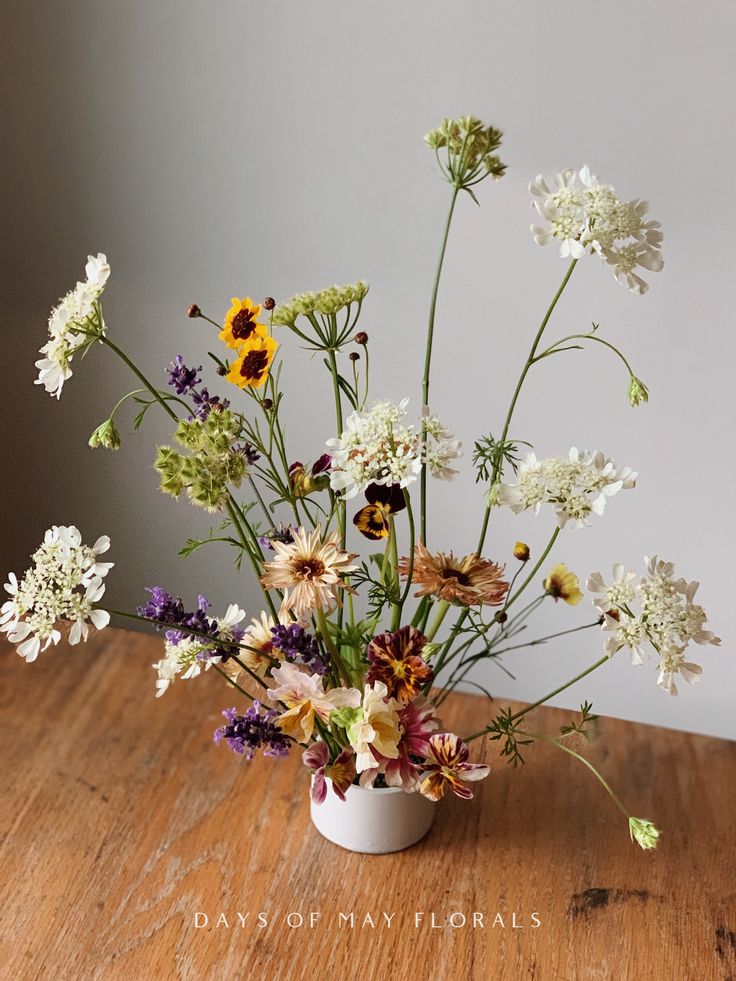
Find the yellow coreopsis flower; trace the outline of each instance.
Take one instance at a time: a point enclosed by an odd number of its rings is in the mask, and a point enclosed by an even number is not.
[[[255,304],[249,296],[242,299],[232,298],[231,307],[226,315],[223,329],[218,336],[230,348],[238,351],[242,350],[243,345],[255,337],[265,337],[267,333],[266,326],[258,322],[258,318],[261,312],[261,304]]]
[[[546,593],[552,596],[555,600],[561,599],[569,605],[577,605],[583,598],[583,594],[579,587],[578,577],[568,569],[564,563],[560,563],[550,570],[544,582],[544,586]]]
[[[242,388],[252,387],[259,388],[265,383],[272,363],[279,345],[272,337],[253,334],[250,340],[240,347],[237,358],[226,376],[227,380]]]

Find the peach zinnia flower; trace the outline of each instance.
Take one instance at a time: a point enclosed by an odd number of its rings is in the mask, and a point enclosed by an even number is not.
[[[331,610],[338,601],[339,589],[350,590],[349,585],[340,577],[356,568],[350,564],[357,554],[344,551],[340,548],[338,531],[332,532],[323,542],[320,527],[315,528],[310,534],[301,526],[293,532],[293,542],[285,543],[273,540],[272,545],[277,557],[265,563],[262,584],[268,589],[285,589],[280,613],[293,610],[298,619],[315,610]]]
[[[443,600],[468,606],[479,605],[500,605],[508,591],[508,584],[502,577],[504,567],[484,559],[473,553],[463,557],[455,557],[452,552],[431,554],[420,541],[416,546],[412,582],[420,586],[415,596],[433,595]],[[400,560],[398,568],[401,576],[405,578],[409,575],[410,560],[405,557]]]

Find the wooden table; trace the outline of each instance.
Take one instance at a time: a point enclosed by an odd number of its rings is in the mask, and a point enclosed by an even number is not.
[[[590,754],[635,813],[653,819],[665,830],[657,852],[645,853],[629,842],[626,824],[592,776],[573,759],[542,743],[530,749],[527,765],[515,771],[496,760],[497,744],[486,747],[494,772],[478,788],[475,802],[443,801],[430,837],[408,852],[385,856],[355,856],[320,839],[309,822],[306,775],[297,758],[244,762],[211,740],[221,709],[234,703],[215,672],[176,686],[156,701],[150,664],[160,656],[160,639],[109,629],[84,647],[50,650],[28,666],[6,645],[0,653],[3,793],[0,976],[15,979],[253,979],[259,981],[330,979],[480,979],[703,981],[736,977],[736,883],[734,869],[736,743],[601,718]],[[486,699],[462,695],[447,701],[446,724],[462,732],[477,729],[490,715]],[[536,725],[555,729],[571,714],[546,708],[536,715]]]

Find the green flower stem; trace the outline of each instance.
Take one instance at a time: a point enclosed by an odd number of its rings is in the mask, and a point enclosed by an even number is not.
[[[542,705],[552,698],[584,678],[610,659],[605,654],[602,658],[595,662],[583,671],[565,683],[538,700],[511,716],[511,722],[515,721],[534,709]],[[466,743],[485,735],[492,730],[493,726],[491,725],[475,733],[464,740]]]
[[[433,640],[442,624],[451,606],[449,602],[442,600],[437,605],[437,610],[432,625],[425,633],[427,640],[431,642]]]
[[[262,592],[273,617],[277,620],[278,616],[276,608],[269,590],[264,587],[261,581],[262,571],[262,564],[254,552],[252,543],[249,539],[247,529],[252,532],[249,525],[231,496],[226,505],[229,516],[241,539],[243,549],[249,558]]]
[[[546,312],[535,337],[525,364],[519,377],[506,417],[499,446],[499,451],[493,464],[489,488],[493,488],[500,474],[503,462],[503,450],[517,402],[530,367],[534,362],[540,341],[555,308],[570,279],[577,262],[574,258],[570,263],[561,283]],[[453,627],[449,638],[439,656],[437,670],[441,669],[449,651],[468,615],[468,609],[461,612]],[[486,506],[476,553],[481,555],[488,528],[491,510],[491,505],[489,501]],[[506,605],[510,605],[526,587],[538,570],[539,566],[548,553],[556,537],[557,531],[542,557],[520,589],[511,597]]]
[[[442,240],[438,262],[434,279],[430,307],[427,335],[424,371],[422,383],[422,406],[428,405],[429,399],[430,375],[432,355],[435,319],[439,288],[448,239],[456,202],[460,188],[460,184],[454,184]],[[420,538],[426,545],[427,537],[427,480],[426,467],[423,466],[420,475]],[[426,432],[422,431],[422,450],[426,445]]]
[[[267,521],[270,528],[273,524],[273,516],[267,507],[259,491],[252,475],[249,475],[248,479],[255,497]]]
[[[599,336],[593,333],[589,333],[573,334],[561,339],[549,348],[536,357],[534,361],[539,361],[552,354],[557,353],[563,348],[559,347],[569,341],[580,339],[593,341],[602,345],[608,348],[618,356],[625,366],[630,376],[635,375],[629,362],[620,350],[610,342]]]
[[[558,739],[550,737],[545,737],[550,743],[566,753],[567,753],[582,763],[592,772],[608,793],[616,805],[629,820],[631,816],[619,798],[608,783],[591,762],[587,759],[565,745]]]
[[[389,546],[388,545],[389,556],[392,572],[392,581],[398,589],[399,584],[398,569],[398,548],[395,522],[392,515],[389,519],[390,523]],[[402,609],[401,598],[399,601],[392,604],[391,631],[398,630],[400,623]]]
[[[323,642],[329,653],[339,673],[342,677],[348,687],[352,687],[352,679],[349,671],[330,635],[328,626],[324,611],[320,609],[316,611],[316,620],[319,627]]]
[[[406,506],[409,528],[409,545],[407,579],[405,588],[400,599],[400,609],[402,613],[411,588],[415,559],[415,525],[410,495],[405,487],[403,493]]]
[[[448,682],[443,685],[443,692],[436,702],[436,706],[440,705],[451,691],[463,682],[468,674],[479,661],[497,657],[510,652],[544,644],[551,640],[576,633],[593,627],[600,626],[600,619],[596,621],[519,644],[508,646],[497,651],[487,647],[486,648],[458,661]],[[473,638],[463,646],[455,653],[460,653],[477,639]]]
[[[430,606],[430,602],[429,597],[425,595],[421,599],[416,609],[413,617],[411,621],[411,625],[418,628]]]
[[[556,527],[547,545],[529,574],[515,592],[509,595],[506,603],[503,608],[505,612],[518,598],[535,578],[554,545],[560,532],[560,528]]]
[[[106,335],[101,334],[99,340],[120,357],[146,388],[160,404],[166,413],[173,419],[178,422],[179,418],[167,402],[153,385],[126,354],[113,342]]]
[[[254,697],[251,695],[244,689],[222,669],[218,664],[212,665],[217,671],[229,684],[240,692],[244,696],[251,701],[254,701]]]
[[[570,279],[578,260],[573,258],[570,263],[561,284],[551,302],[547,310],[533,341],[527,360],[521,371],[506,417],[496,458],[493,467],[491,481],[491,489],[495,484],[501,472],[503,460],[503,449],[505,445],[515,408],[528,372],[534,362],[540,341],[555,308]],[[490,516],[491,504],[487,503],[480,536],[476,551],[480,556],[485,540]]]

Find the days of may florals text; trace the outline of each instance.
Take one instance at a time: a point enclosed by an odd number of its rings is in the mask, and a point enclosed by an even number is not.
[[[447,793],[470,799],[474,782],[489,777],[490,767],[472,758],[481,739],[499,740],[502,756],[515,766],[533,740],[544,739],[590,768],[627,818],[630,835],[644,848],[654,848],[660,832],[650,820],[634,817],[578,748],[596,718],[586,700],[578,716],[552,736],[534,731],[528,712],[626,652],[634,665],[653,660],[661,689],[676,696],[678,682],[698,682],[702,667],[690,660],[690,644],[719,644],[696,597],[698,585],[679,576],[671,562],[652,556],[635,572],[619,562],[584,579],[595,612],[582,623],[528,641],[529,620],[542,603],[575,606],[585,597],[579,576],[551,556],[560,539],[602,518],[611,501],[636,486],[637,473],[594,448],[544,456],[512,433],[513,415],[530,376],[545,359],[590,345],[603,345],[625,370],[631,407],[647,402],[648,391],[616,344],[593,329],[549,339],[551,315],[579,264],[590,267],[595,256],[632,295],[647,291],[645,277],[662,269],[662,233],[641,199],[625,200],[584,166],[531,181],[534,243],[556,247],[564,263],[562,282],[537,327],[500,427],[477,437],[471,463],[482,492],[477,540],[449,553],[435,549],[428,525],[428,501],[433,481],[452,481],[462,465],[461,445],[429,397],[435,314],[448,235],[458,199],[478,200],[480,185],[502,179],[501,132],[471,116],[444,122],[425,139],[451,192],[431,296],[418,413],[408,397],[369,401],[369,339],[359,322],[369,289],[363,281],[298,294],[285,301],[236,296],[220,321],[193,305],[187,311],[211,335],[212,378],[181,353],[152,381],[110,337],[101,300],[111,272],[105,255],[88,258],[85,277],[51,312],[36,383],[57,399],[87,350],[101,344],[127,363],[139,386],[122,397],[88,441],[91,447],[119,448],[118,416],[126,402],[137,407],[136,431],[151,408],[169,416],[172,440],[155,451],[161,491],[212,514],[212,528],[205,538],[187,540],[182,555],[219,542],[250,567],[262,591],[263,608],[249,617],[236,603],[214,616],[204,595],[189,604],[160,585],[149,586],[136,613],[108,609],[104,603],[109,538],[86,545],[75,526],[52,526],[21,579],[10,573],[0,627],[29,663],[63,636],[74,645],[118,616],[146,621],[162,632],[162,658],[154,665],[156,694],[163,697],[172,684],[217,671],[233,697],[213,738],[244,758],[299,753],[312,778],[312,800],[322,803],[329,792],[343,799],[350,786],[399,788],[437,802]],[[603,631],[596,661],[526,708],[492,713],[482,731],[458,734],[442,727],[442,702],[460,684],[474,684],[473,669],[507,652],[591,628]],[[296,359],[304,347],[323,362],[336,422],[306,457],[289,446],[284,429],[280,358]],[[537,556],[521,539],[508,556],[493,552],[489,531],[496,508],[548,523],[551,537]]]

